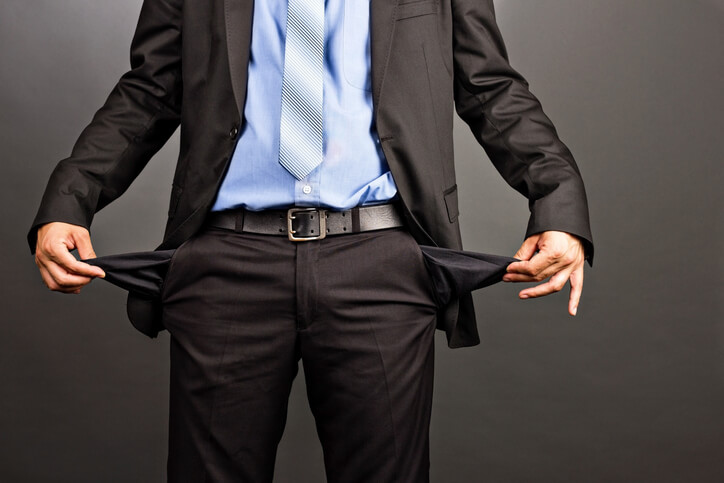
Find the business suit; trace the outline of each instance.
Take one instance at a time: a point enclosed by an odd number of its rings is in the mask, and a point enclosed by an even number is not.
[[[531,214],[525,236],[553,229],[575,234],[584,241],[588,262],[592,262],[593,248],[584,187],[575,162],[521,76],[508,63],[504,44],[495,22],[492,0],[422,1],[371,0],[371,70],[376,129],[400,195],[408,228],[419,243],[455,248],[461,248],[452,138],[453,103],[506,181],[528,198]],[[181,124],[180,152],[174,177],[164,240],[159,248],[176,248],[200,228],[228,165],[242,122],[253,5],[251,0],[145,0],[131,48],[131,70],[125,73],[76,143],[70,157],[61,161],[52,175],[28,237],[33,251],[37,226],[54,220],[89,227],[95,213],[123,193],[149,160]],[[471,296],[452,301],[440,314],[438,326],[446,331],[452,348],[479,343]],[[139,329],[152,336],[161,328],[151,301],[130,297],[129,314]]]
[[[372,91],[376,130],[399,193],[406,227],[418,243],[461,248],[452,144],[452,99],[459,115],[466,121],[505,179],[530,199],[531,216],[526,235],[549,230],[567,231],[585,239],[589,263],[593,257],[584,190],[574,161],[520,75],[510,67],[495,22],[492,2],[423,0],[410,2],[371,0]],[[252,12],[252,0],[145,0],[132,46],[132,69],[123,76],[74,147],[71,157],[61,162],[52,175],[33,228],[53,220],[89,227],[93,214],[122,193],[180,123],[181,147],[173,184],[167,225],[161,249],[180,247],[199,232],[226,170],[242,125]],[[469,293],[438,308],[437,326],[446,330],[451,347],[469,345],[479,342]],[[138,328],[152,336],[159,330],[159,304],[132,294],[129,298],[129,315]],[[34,228],[28,239],[34,247]]]

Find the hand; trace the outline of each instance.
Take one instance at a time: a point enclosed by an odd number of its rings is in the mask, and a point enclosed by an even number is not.
[[[544,296],[561,290],[569,279],[571,288],[568,306],[568,313],[575,317],[582,290],[584,267],[584,251],[581,241],[575,236],[565,232],[557,231],[547,231],[528,237],[514,256],[522,261],[511,263],[507,268],[507,274],[503,276],[503,281],[510,282],[531,282],[542,281],[550,277],[547,282],[522,290],[518,296],[523,299]]]
[[[97,257],[92,247],[88,230],[82,226],[59,222],[52,222],[41,226],[38,231],[37,236],[35,260],[43,280],[50,290],[78,294],[81,288],[87,284],[95,277],[105,277],[103,269],[78,261],[69,251],[77,247],[80,257],[84,259]]]

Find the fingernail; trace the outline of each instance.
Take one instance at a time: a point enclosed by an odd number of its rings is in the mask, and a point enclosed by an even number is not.
[[[521,295],[520,296],[521,299],[525,299],[529,298],[529,295],[525,294]]]
[[[510,277],[506,276],[505,276],[501,279],[505,282],[509,282],[510,281]]]
[[[572,311],[574,316],[577,314],[577,306],[573,307]]]

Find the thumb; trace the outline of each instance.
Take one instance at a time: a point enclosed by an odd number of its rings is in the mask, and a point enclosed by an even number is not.
[[[97,257],[91,243],[90,237],[87,231],[83,231],[79,233],[77,232],[73,234],[73,240],[76,246],[79,255],[82,260],[85,260]],[[96,267],[98,270],[98,276],[105,277],[105,273],[100,268]]]
[[[92,246],[90,238],[86,231],[85,233],[73,233],[73,240],[80,256],[83,259],[96,258],[96,255]]]
[[[515,252],[514,258],[521,260],[530,260],[535,253],[537,246],[538,241],[540,237],[539,235],[534,235],[526,239],[516,253]]]

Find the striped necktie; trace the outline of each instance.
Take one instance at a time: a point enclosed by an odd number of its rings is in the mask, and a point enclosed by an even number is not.
[[[324,0],[289,0],[288,4],[282,91],[279,162],[294,176],[300,180],[306,176],[322,162],[323,150],[323,126],[322,122],[323,102]]]

